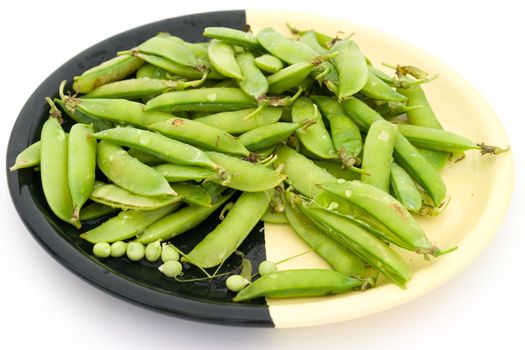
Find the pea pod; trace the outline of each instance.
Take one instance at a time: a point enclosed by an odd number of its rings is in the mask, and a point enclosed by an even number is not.
[[[208,48],[208,56],[211,63],[214,68],[220,73],[226,77],[241,80],[243,79],[240,68],[235,58],[235,53],[233,47],[223,42],[216,40],[212,40]]]
[[[255,164],[220,153],[212,152],[206,152],[206,153],[210,159],[224,168],[226,172],[230,176],[227,180],[211,179],[212,181],[217,182],[224,186],[248,192],[258,192],[272,189],[284,180],[286,176],[278,173],[259,164]]]
[[[403,102],[407,100],[407,97],[401,94],[395,90],[389,85],[370,71],[369,68],[368,77],[366,83],[360,91],[363,95],[377,100]]]
[[[86,202],[94,188],[96,164],[96,160],[97,144],[96,139],[92,138],[90,134],[93,133],[93,126],[82,124],[75,124],[70,130],[68,142],[68,182],[73,204],[73,208],[72,221],[78,221],[81,207]]]
[[[271,196],[269,192],[244,192],[237,200],[223,221],[186,255],[182,260],[203,268],[210,268],[219,265],[227,259],[240,245],[252,230],[266,211],[271,200]]]
[[[10,171],[13,171],[24,168],[28,168],[36,166],[40,164],[41,150],[41,141],[37,141],[29,146],[17,155],[14,166],[9,167]]]
[[[297,203],[297,197],[288,193],[290,201],[283,200],[285,207],[285,216],[296,234],[336,271],[347,276],[356,276],[361,275],[364,271],[364,266],[363,261],[342,245],[327,235],[321,230],[305,215],[297,208],[294,202]]]
[[[307,45],[301,42],[291,40],[285,37],[273,28],[268,27],[261,30],[257,33],[257,39],[261,46],[263,46],[268,52],[289,64],[292,64],[300,62],[312,62],[318,55],[318,53]]]
[[[395,196],[403,205],[408,210],[412,212],[417,213],[421,210],[422,204],[422,199],[421,195],[414,182],[405,170],[397,164],[393,162],[391,166],[391,171],[390,182],[393,192]]]
[[[260,127],[249,131],[241,135],[238,139],[248,150],[253,151],[273,145],[275,145],[285,140],[303,125],[300,123],[278,123],[280,122],[269,125]]]
[[[172,195],[176,196],[176,194],[165,179],[157,172],[153,169],[130,156],[122,148],[107,141],[102,141],[98,144],[97,157],[97,163],[101,171],[113,182],[119,186],[131,192],[145,196]]]
[[[210,170],[205,168],[192,166],[188,166],[173,164],[161,164],[154,167],[155,170],[157,171],[163,176],[170,182],[181,182],[193,180],[194,181],[201,181],[212,177],[217,175],[216,172]]]
[[[146,63],[140,67],[137,71],[136,76],[137,79],[143,79],[147,78],[151,79],[170,80],[179,80],[183,78],[173,74],[161,68],[148,63]]]
[[[324,169],[333,176],[338,179],[352,180],[356,180],[361,178],[361,174],[356,172],[351,168],[346,167],[338,162],[330,161],[316,160],[312,160],[316,165]]]
[[[396,252],[391,249],[382,241],[370,233],[341,216],[324,209],[312,208],[308,208],[300,205],[300,209],[322,229],[327,234],[342,244],[366,262],[397,284],[401,287],[405,287],[406,283],[410,280],[412,273],[408,265]]]
[[[363,150],[362,170],[366,172],[361,175],[361,182],[372,185],[388,193],[389,189],[390,170],[392,162],[392,156],[397,134],[396,126],[384,120],[378,120],[372,124],[367,134]]]
[[[231,135],[221,130],[205,124],[189,119],[175,118],[160,122],[151,124],[147,127],[171,138],[179,140],[197,146],[204,147],[208,149],[232,154],[236,154],[245,156],[249,155],[249,151],[235,138]]]
[[[277,159],[274,163],[274,167],[282,167],[282,172],[288,177],[284,180],[296,190],[307,197],[312,198],[322,190],[318,186],[325,183],[331,182],[335,182],[337,179],[324,169],[318,166],[312,161],[294,150],[286,146],[281,146],[276,153]]]
[[[326,159],[335,158],[336,156],[336,152],[329,134],[324,125],[321,114],[318,112],[317,107],[308,97],[301,97],[292,105],[292,118],[293,122],[298,123],[307,120],[314,120],[317,122],[304,130],[298,130],[296,133],[303,146],[310,152],[319,157]]]
[[[298,62],[280,70],[277,72],[267,77],[268,85],[269,83],[268,91],[272,93],[279,94],[299,86],[311,73],[314,67],[313,63],[303,62]]]
[[[282,69],[284,65],[282,61],[276,57],[269,54],[264,54],[260,56],[255,58],[255,63],[259,69],[260,69],[265,72],[270,73],[275,73]]]
[[[102,63],[101,64],[86,71],[80,76],[76,76],[74,79],[73,88],[76,92],[83,93],[87,93],[99,86],[103,85],[107,83],[123,79],[135,72],[144,62],[144,61],[138,58],[130,56],[118,56]]]
[[[434,254],[438,249],[432,246],[422,230],[415,220],[405,208],[394,198],[387,193],[373,186],[365,184],[357,180],[340,183],[329,183],[321,185],[322,188],[360,207],[378,219],[404,242],[408,246],[421,253],[429,253]]]
[[[120,127],[106,130],[93,134],[95,138],[108,141],[122,146],[131,147],[150,153],[166,161],[182,165],[187,165],[200,166],[213,169],[217,169],[217,165],[207,157],[205,153],[192,146],[151,131],[143,130],[130,127]]]
[[[217,39],[229,44],[238,46],[253,50],[257,50],[261,48],[256,38],[253,34],[245,32],[235,29],[223,27],[207,27],[204,31],[203,36],[210,38]]]
[[[112,184],[105,184],[94,189],[89,198],[94,201],[105,205],[126,210],[130,209],[143,210],[153,210],[181,201],[182,198],[180,194],[176,195],[148,196],[142,196],[131,192]]]
[[[237,56],[237,62],[241,72],[242,78],[238,80],[239,87],[247,94],[253,97],[255,100],[260,101],[265,98],[266,94],[268,91],[268,82],[263,74],[256,65],[253,53],[245,52]]]
[[[345,100],[361,90],[367,82],[368,78],[368,70],[365,58],[360,49],[355,42],[347,39],[338,42],[332,47],[331,52],[338,52],[338,55],[331,59],[338,73],[339,79],[337,90],[337,96],[339,101]]]
[[[138,210],[132,210],[122,211],[116,216],[109,219],[100,225],[91,230],[81,234],[79,237],[91,243],[106,242],[110,243],[118,241],[122,241],[133,237],[143,232],[147,227],[175,210],[179,207],[179,203],[175,203],[170,205],[153,210],[148,211]]]
[[[212,198],[209,192],[205,189],[199,185],[186,182],[188,183],[180,183],[172,184],[172,188],[180,195],[185,202],[191,205],[197,205],[207,207],[212,207]]]
[[[112,207],[98,202],[94,202],[87,205],[82,208],[80,212],[80,220],[83,221],[91,220],[100,218],[107,215],[111,214],[120,210],[119,208]]]
[[[308,32],[310,32],[310,31],[314,33],[317,40],[320,45],[325,48],[328,49],[332,47],[334,42],[336,42],[338,39],[320,32],[313,30],[300,30],[292,26],[288,23],[287,22],[287,26],[291,33],[297,35],[302,36]]]
[[[256,101],[250,96],[245,94],[241,89],[233,88],[203,88],[190,90],[169,92],[156,97],[146,103],[145,111],[162,110],[174,112],[181,111],[217,111],[234,110],[252,107],[257,105]]]
[[[322,46],[321,45],[317,39],[316,32],[312,30],[309,30],[302,33],[299,38],[299,41],[304,43],[306,44],[320,55],[325,55],[328,53],[328,49]]]
[[[262,221],[266,223],[275,224],[287,224],[288,222],[287,218],[286,217],[283,212],[276,212],[269,208],[262,217],[261,220]]]
[[[299,270],[293,270],[279,271],[262,276],[242,290],[233,298],[233,302],[241,302],[262,297],[275,298],[293,298],[318,296],[343,293],[359,287],[363,284],[363,281],[348,277],[335,271],[318,269],[301,269]]]
[[[176,64],[189,67],[194,67],[198,65],[197,59],[191,51],[186,47],[181,39],[172,36],[167,33],[159,33],[158,35],[149,39],[138,46],[136,50],[143,53],[161,57],[171,61]]]
[[[57,105],[59,105],[62,110],[72,119],[76,122],[89,125],[93,125],[93,126],[96,131],[108,129],[113,127],[112,123],[108,121],[99,118],[84,112],[78,108],[71,108],[67,106],[65,102],[57,98],[52,101]]]
[[[219,129],[231,134],[240,134],[259,127],[272,124],[276,122],[281,118],[282,112],[282,108],[276,107],[267,107],[260,111],[254,115],[253,114],[256,109],[252,108],[235,111],[230,111],[218,113],[199,118],[196,121]],[[250,119],[245,117],[250,115],[253,115]]]
[[[165,163],[165,160],[162,159],[150,153],[135,148],[131,148],[128,150],[128,154],[143,163],[147,165],[153,166]]]

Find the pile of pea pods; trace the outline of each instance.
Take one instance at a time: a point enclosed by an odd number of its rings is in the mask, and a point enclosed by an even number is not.
[[[244,256],[241,272],[232,271],[225,286],[238,293],[232,300],[241,302],[261,297],[287,298],[330,294],[371,287],[379,273],[404,289],[411,276],[411,268],[392,246],[396,245],[430,259],[450,251],[433,245],[413,216],[440,214],[449,198],[439,171],[450,158],[461,159],[467,150],[480,150],[482,154],[498,154],[506,149],[479,144],[443,129],[421,87],[435,78],[414,66],[400,66],[381,69],[372,65],[352,37],[333,37],[311,30],[301,31],[293,28],[290,38],[269,27],[255,33],[211,26],[203,31],[209,42],[190,43],[168,33],[161,33],[74,78],[71,92],[67,93],[65,81],[59,88],[59,98],[47,99],[50,107],[49,118],[42,127],[41,139],[19,154],[12,169],[38,167],[47,204],[57,217],[79,229],[81,238],[93,244],[93,254],[99,258],[127,256],[130,261],[163,261],[158,272],[175,279],[191,264],[201,269],[208,279],[216,277],[206,272],[223,264],[238,248],[260,220],[271,223],[288,224],[309,247],[333,268],[279,271],[277,262],[264,261],[254,275]],[[221,222],[189,252],[177,249],[176,238],[220,212]],[[80,231],[83,222],[102,218],[106,221],[86,232]],[[65,116],[76,122],[67,133],[61,124]]]

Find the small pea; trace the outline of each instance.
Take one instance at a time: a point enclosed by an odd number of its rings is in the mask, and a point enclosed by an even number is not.
[[[226,281],[226,286],[230,291],[234,292],[238,292],[244,288],[249,284],[249,281],[242,276],[240,275],[231,275]]]
[[[167,261],[158,268],[164,275],[168,277],[173,278],[181,274],[182,270],[182,265],[179,261],[175,260],[170,260],[168,261]]]
[[[111,256],[114,257],[121,257],[125,255],[126,254],[127,246],[128,244],[122,241],[117,241],[111,244]]]
[[[127,246],[126,253],[127,257],[131,260],[134,261],[138,261],[144,258],[145,252],[145,248],[143,244],[136,242],[129,242]]]
[[[178,261],[180,257],[179,254],[176,249],[172,246],[168,244],[163,244],[162,248],[161,257],[162,262],[166,263],[168,261]]]
[[[258,270],[260,275],[262,276],[270,274],[278,271],[277,265],[273,262],[268,260],[265,260],[259,264]]]
[[[100,243],[96,243],[93,247],[93,254],[98,257],[103,258],[109,257],[110,255],[111,248],[109,243],[105,242],[98,242]]]
[[[161,256],[162,248],[159,240],[150,243],[146,246],[145,251],[145,255],[146,259],[150,262],[154,262],[158,260]]]

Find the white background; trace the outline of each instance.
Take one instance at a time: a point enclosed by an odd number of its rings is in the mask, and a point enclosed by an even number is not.
[[[470,5],[463,1],[316,1],[292,5],[270,0],[253,2],[250,6],[248,1],[92,1],[40,1],[30,5],[21,1],[2,2],[0,14],[0,86],[2,126],[0,130],[1,162],[5,165],[5,149],[11,128],[23,104],[40,82],[65,61],[87,47],[112,35],[136,26],[169,17],[214,10],[250,8],[288,9],[342,17],[392,34],[421,47],[450,65],[477,88],[499,115],[510,137],[517,169],[514,197],[504,223],[487,249],[464,272],[436,290],[406,305],[375,315],[349,322],[313,328],[285,330],[235,328],[192,322],[146,310],[113,297],[82,281],[53,260],[32,238],[19,219],[8,195],[4,176],[1,177],[2,229],[0,236],[0,337],[3,349],[25,348],[86,349],[90,348],[215,349],[351,348],[372,349],[396,348],[413,349],[443,349],[503,347],[515,348],[522,345],[525,290],[523,281],[525,237],[522,220],[525,207],[524,162],[525,63],[524,46],[525,23],[519,1],[475,1]]]

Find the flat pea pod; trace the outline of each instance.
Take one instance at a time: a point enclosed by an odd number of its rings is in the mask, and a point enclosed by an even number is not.
[[[397,134],[396,125],[383,120],[378,120],[372,124],[367,134],[363,150],[362,169],[364,172],[361,177],[361,182],[375,186],[385,192],[389,193],[390,174],[390,170],[393,159],[392,156]]]
[[[174,164],[161,164],[154,167],[154,169],[160,173],[163,176],[170,182],[181,182],[193,180],[198,182],[212,177],[217,175],[217,173],[208,169],[200,167],[180,165]]]
[[[168,137],[182,141],[192,145],[204,147],[211,150],[245,156],[249,155],[249,151],[243,146],[241,142],[231,135],[217,128],[190,119],[178,118],[173,118],[161,122],[150,124],[148,128]]]
[[[361,178],[361,174],[354,171],[350,168],[344,166],[339,162],[319,160],[312,160],[316,165],[324,169],[333,176],[338,179],[351,180],[356,180]]]
[[[207,207],[212,207],[212,197],[210,193],[200,185],[194,184],[188,182],[186,183],[177,183],[171,185],[174,190],[182,197],[183,201],[191,205],[197,205]]]
[[[203,268],[210,268],[219,265],[227,259],[240,245],[249,234],[266,211],[271,200],[271,195],[269,191],[261,192],[244,192],[237,200],[222,222],[211,232],[184,257],[181,260]]]
[[[359,128],[346,114],[342,106],[338,103],[336,99],[324,96],[309,96],[319,107],[323,116],[329,121],[331,137],[336,151],[343,164],[346,166],[352,166],[360,161],[359,156],[362,150],[363,142]]]
[[[415,220],[399,201],[385,192],[373,186],[356,180],[340,183],[329,183],[321,185],[322,188],[358,206],[375,217],[387,227],[403,241],[407,246],[411,246],[416,251],[422,253],[433,253],[437,250],[430,242],[423,231]]]
[[[94,202],[87,205],[82,208],[80,212],[80,221],[84,221],[96,219],[119,211],[119,208],[112,207],[101,203]]]
[[[325,159],[336,158],[336,152],[329,134],[324,125],[321,114],[318,111],[317,105],[312,102],[308,97],[301,97],[292,105],[292,119],[294,123],[304,122],[306,120],[314,120],[317,122],[310,126],[305,130],[301,129],[296,132],[296,134],[304,147],[310,152],[319,157]]]
[[[337,90],[337,95],[339,102],[347,99],[361,90],[367,82],[368,78],[368,70],[365,58],[360,49],[355,42],[347,39],[336,42],[330,51],[340,53],[331,59],[338,73],[339,79]]]
[[[246,116],[252,115],[256,109],[254,108],[245,109],[234,111],[221,112],[196,119],[198,122],[220,129],[231,134],[240,134],[259,127],[272,124],[280,120],[283,109],[278,107],[267,107],[257,113],[250,118],[246,119]]]
[[[153,210],[181,201],[181,194],[176,195],[148,196],[142,196],[131,192],[112,184],[105,184],[94,189],[89,198],[94,201],[109,206],[126,210],[130,209],[143,210]]]
[[[235,88],[204,88],[169,92],[158,96],[147,102],[145,107],[145,111],[162,110],[174,112],[181,111],[217,111],[236,110],[245,108],[256,107],[257,103],[252,97],[244,93],[241,89]]]
[[[232,46],[226,43],[222,42],[218,40],[212,40],[208,48],[208,56],[211,64],[218,72],[227,77],[239,80],[243,79],[239,65],[235,58],[235,52]]]
[[[393,162],[391,166],[390,184],[393,190],[394,195],[403,205],[408,210],[412,212],[417,213],[421,210],[422,204],[422,199],[421,195],[414,182],[410,176],[404,169],[394,162]]]
[[[93,125],[94,129],[98,131],[114,127],[112,123],[106,120],[103,120],[99,118],[84,112],[78,108],[71,108],[67,106],[62,100],[58,99],[54,99],[54,103],[60,106],[61,109],[72,119],[76,122],[89,125]]]
[[[284,66],[282,61],[276,57],[269,54],[264,54],[260,56],[255,58],[255,64],[256,64],[258,68],[265,72],[270,73],[275,73],[282,69],[283,69]]]
[[[128,150],[128,154],[143,163],[147,165],[154,166],[159,165],[165,163],[165,160],[162,159],[150,153],[135,148],[131,148]]]
[[[73,208],[72,221],[79,221],[80,210],[89,197],[94,187],[95,179],[97,144],[96,139],[90,136],[94,131],[92,126],[84,124],[76,124],[71,127],[68,140],[68,182],[73,204]]]
[[[143,232],[150,225],[174,211],[179,207],[179,202],[171,205],[148,211],[134,210],[121,211],[117,216],[109,219],[100,225],[91,230],[81,234],[79,237],[91,243],[106,242],[110,243],[129,239]]]
[[[135,72],[144,62],[144,61],[139,58],[130,56],[118,56],[102,63],[86,71],[81,75],[74,78],[73,88],[76,92],[83,93],[87,93],[97,87],[105,84],[111,82],[123,79]]]
[[[362,259],[404,289],[406,284],[410,279],[412,275],[410,268],[407,264],[396,252],[391,249],[382,241],[370,233],[341,216],[324,209],[312,208],[308,208],[300,205],[300,209],[322,229],[327,234],[345,246]]]
[[[369,65],[368,67],[369,73],[373,74],[384,82],[390,85],[392,85],[394,81],[393,78],[386,73],[379,69],[375,67]]]
[[[261,218],[261,221],[272,224],[287,224],[288,222],[287,218],[283,212],[276,212],[271,209],[268,209]]]
[[[278,122],[273,124],[260,127],[249,131],[239,136],[238,140],[250,151],[255,151],[270,146],[275,145],[285,140],[303,125],[300,123],[290,123]]]
[[[143,78],[138,78],[136,79],[128,79],[110,83],[100,86],[83,96],[83,98],[114,98],[135,99],[154,96],[173,90],[182,90],[187,88],[199,86],[204,80],[186,81],[178,81]]]
[[[72,221],[73,211],[73,204],[68,184],[68,136],[62,128],[57,118],[51,116],[43,125],[41,133],[41,150],[40,173],[42,186],[45,198],[49,206],[55,215],[62,220],[80,229],[80,222],[77,220]],[[54,113],[52,109],[51,113]]]
[[[161,68],[148,63],[146,63],[139,68],[136,73],[136,78],[139,79],[149,78],[150,79],[173,80],[180,80],[182,77],[173,74]]]
[[[363,281],[346,276],[336,271],[319,269],[299,269],[297,270],[288,270],[275,272],[262,276],[242,290],[233,298],[233,302],[242,302],[262,297],[273,298],[288,298],[311,297],[343,293],[359,287],[363,284]]]
[[[275,73],[267,77],[268,85],[269,83],[268,91],[272,93],[279,94],[289,90],[300,85],[311,73],[314,67],[313,63],[303,62],[298,62],[282,69]]]
[[[368,77],[366,83],[360,91],[360,93],[366,96],[377,100],[388,101],[403,102],[407,100],[407,97],[401,94],[381,79],[371,72],[369,70]]]
[[[217,182],[224,186],[247,192],[256,192],[265,191],[273,188],[283,181],[287,177],[262,165],[249,162],[220,153],[214,152],[206,152],[206,153],[210,159],[224,168],[227,174],[229,174],[229,178],[225,180],[217,179],[211,179],[211,181]]]
[[[337,178],[332,175],[324,169],[318,166],[312,161],[294,150],[286,146],[280,146],[275,155],[277,156],[277,160],[273,163],[275,168],[282,166],[282,172],[288,177],[284,180],[296,190],[307,197],[312,198],[322,190],[318,186],[325,183],[337,181]]]
[[[325,55],[328,53],[328,49],[322,46],[321,45],[317,39],[316,32],[312,30],[309,30],[302,33],[299,38],[299,41],[304,43],[314,50],[320,55]]]
[[[134,158],[128,155],[126,151],[120,147],[107,141],[102,141],[98,143],[97,156],[97,163],[100,169],[112,182],[129,191],[143,196],[176,195],[175,191],[170,187],[168,182],[158,172]]]
[[[289,64],[292,64],[300,62],[311,62],[318,56],[317,52],[304,43],[292,40],[285,37],[273,28],[269,27],[261,30],[257,33],[257,40],[268,52]]]
[[[285,215],[294,232],[323,259],[336,271],[347,276],[356,276],[361,275],[364,271],[364,265],[362,260],[341,244],[327,235],[321,230],[304,214],[295,206],[292,195],[291,202],[284,199],[285,211]]]
[[[231,198],[233,192],[228,193],[223,195],[209,207],[190,205],[162,218],[146,228],[143,233],[136,238],[136,241],[145,244],[147,244],[158,240],[165,241],[169,240],[197,226],[204,221],[227,201]]]
[[[41,150],[41,141],[37,141],[29,146],[17,155],[14,166],[9,167],[10,171],[13,171],[24,168],[28,168],[36,166],[40,164]]]
[[[158,35],[149,39],[138,46],[137,50],[143,53],[159,56],[169,60],[177,64],[189,67],[195,67],[198,63],[196,58],[191,50],[185,46],[182,40],[176,37],[174,37],[166,33],[159,33]]]
[[[206,37],[220,40],[231,45],[234,45],[242,47],[253,50],[257,50],[261,48],[256,38],[253,34],[241,31],[236,29],[223,27],[206,27],[203,33],[203,36]]]
[[[238,80],[239,87],[247,94],[253,97],[255,100],[260,101],[265,97],[268,90],[268,81],[264,75],[255,64],[255,59],[252,53],[248,52],[244,52],[237,56],[237,62],[239,67],[240,67],[242,78]]]
[[[291,33],[294,34],[301,36],[305,34],[310,31],[314,33],[319,44],[323,47],[327,49],[331,48],[332,47],[334,42],[338,40],[338,39],[320,32],[313,30],[300,30],[292,26],[288,23],[287,22],[287,26]]]
[[[192,146],[151,131],[138,129],[131,127],[121,127],[106,130],[93,134],[95,138],[108,141],[122,146],[131,147],[146,152],[150,153],[163,160],[177,164],[199,166],[214,169],[218,168],[216,164],[208,158],[204,152]]]

